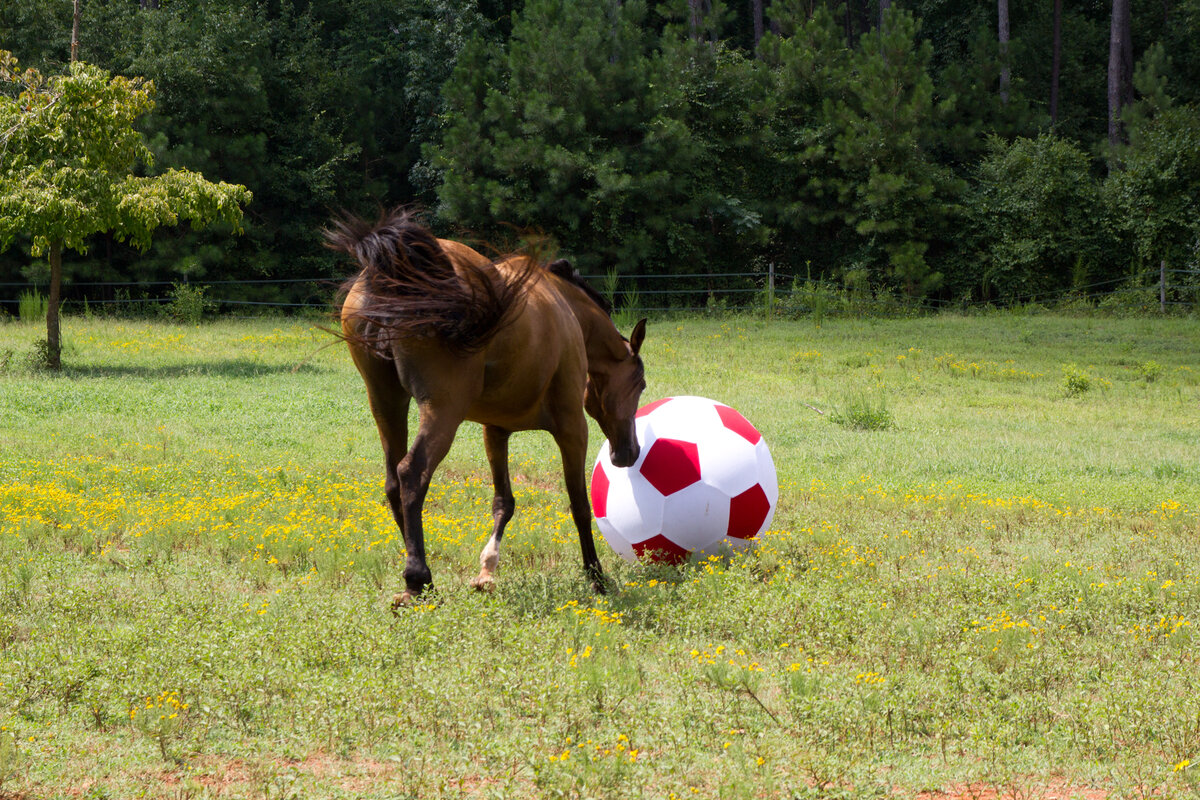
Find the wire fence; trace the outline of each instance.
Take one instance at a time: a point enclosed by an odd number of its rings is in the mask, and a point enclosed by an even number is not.
[[[848,286],[839,282],[767,271],[657,275],[583,276],[606,294],[617,310],[651,314],[760,311],[786,315],[857,313],[930,313],[947,310],[968,311],[1035,304],[1050,308],[1069,307],[1076,311],[1090,305],[1101,309],[1135,305],[1143,310],[1193,310],[1200,306],[1200,270],[1164,268],[1048,292],[1030,293],[996,301],[975,299],[943,300],[904,297],[891,292]],[[204,292],[203,301],[220,313],[279,311],[286,313],[332,311],[340,280],[333,278],[263,278],[182,283],[178,281],[74,281],[64,285],[63,311],[68,314],[101,309],[100,313],[120,316],[135,311],[161,311],[177,300],[180,285]],[[45,287],[31,282],[0,282],[0,308],[15,314],[23,293],[41,293]],[[237,287],[258,291],[268,289],[308,299],[255,299],[228,290]],[[295,288],[304,285],[309,289],[296,293]]]

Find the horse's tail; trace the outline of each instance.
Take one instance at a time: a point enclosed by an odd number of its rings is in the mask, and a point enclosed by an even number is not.
[[[455,353],[462,354],[478,351],[508,322],[519,305],[536,266],[531,260],[522,263],[524,267],[505,275],[490,265],[474,264],[460,260],[456,266],[433,234],[407,210],[394,210],[373,223],[349,216],[335,221],[323,232],[329,248],[349,254],[361,266],[361,271],[343,284],[341,313],[345,338],[385,355],[396,339],[413,337],[435,339]],[[356,295],[352,309],[344,304],[350,294]]]

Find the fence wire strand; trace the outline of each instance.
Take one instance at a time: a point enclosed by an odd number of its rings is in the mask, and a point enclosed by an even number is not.
[[[770,272],[720,272],[658,275],[618,275],[616,287],[611,286],[612,277],[604,275],[583,276],[594,286],[615,288],[615,300],[631,302],[633,310],[656,313],[710,311],[724,298],[739,298],[729,307],[718,306],[716,310],[753,310],[754,304],[740,302],[745,296],[762,295],[764,307],[769,294],[777,307],[797,300],[795,287],[845,296],[849,289],[839,282]],[[62,302],[68,307],[88,306],[159,305],[170,303],[174,298],[168,295],[129,297],[127,292],[169,286],[216,287],[245,286],[264,287],[306,284],[329,289],[331,298],[326,302],[298,302],[207,297],[206,301],[220,307],[248,307],[294,309],[330,309],[333,305],[333,293],[342,278],[315,277],[311,278],[263,278],[185,282],[175,281],[85,281],[64,283],[63,290],[97,288],[125,290],[127,296],[111,298],[69,297]],[[937,301],[926,298],[898,301],[896,305],[915,310],[972,310],[1037,303],[1052,305],[1076,298],[1090,300],[1125,295],[1139,291],[1159,293],[1161,275],[1200,276],[1200,270],[1181,269],[1155,270],[1049,292],[1020,294],[1000,304],[991,300],[955,301]],[[736,281],[742,281],[740,285],[684,287],[676,286],[659,287],[663,281]],[[40,287],[36,283],[0,282],[0,288],[37,292]],[[701,298],[701,303],[666,304],[652,301],[663,298]],[[1196,306],[1195,302],[1170,297],[1161,303],[1172,306]],[[1167,282],[1167,292],[1198,291],[1195,286],[1172,286]],[[0,305],[19,306],[20,299],[0,297]]]

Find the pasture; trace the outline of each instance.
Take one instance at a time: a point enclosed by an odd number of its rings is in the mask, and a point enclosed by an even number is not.
[[[29,372],[23,358],[41,331],[18,323],[0,325],[0,798],[823,798],[928,797],[941,790],[978,798],[1193,797],[1200,793],[1200,336],[1196,320],[1000,315],[893,320],[770,321],[733,317],[651,321],[644,349],[650,399],[700,393],[733,405],[758,426],[771,446],[782,486],[773,528],[753,554],[681,568],[621,564],[597,535],[602,561],[620,591],[593,596],[584,577],[553,443],[544,433],[513,436],[511,457],[517,500],[493,595],[469,590],[490,525],[491,494],[478,426],[465,425],[426,502],[426,534],[437,594],[393,617],[388,602],[400,585],[402,541],[383,502],[380,445],[349,355],[311,320],[221,321],[196,327],[153,322],[66,318],[63,374]]]

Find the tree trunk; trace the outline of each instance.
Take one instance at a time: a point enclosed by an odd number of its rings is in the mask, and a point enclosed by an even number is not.
[[[1061,46],[1062,0],[1054,0],[1052,60],[1049,108],[1052,128],[1056,127],[1058,120],[1059,86],[1061,67]]]
[[[1112,10],[1108,78],[1108,103],[1109,109],[1108,132],[1110,145],[1119,145],[1124,139],[1124,131],[1121,116],[1123,109],[1132,102],[1132,75],[1131,6],[1130,0],[1113,0]]]
[[[1010,26],[1009,19],[1009,0],[998,0],[998,36],[1001,65],[999,91],[1001,102],[1006,105],[1009,99],[1009,92],[1011,77],[1011,71],[1009,59]]]
[[[73,0],[73,19],[70,50],[70,62],[75,63],[78,59],[78,37],[80,21],[80,0]]]
[[[702,29],[701,25],[704,14],[704,0],[688,0],[689,18],[689,25],[690,35],[693,40],[700,40],[702,36]]]
[[[140,7],[144,10],[157,10],[160,8],[160,4],[159,0],[140,0]]]
[[[763,0],[750,0],[750,10],[752,19],[753,31],[753,42],[756,50],[764,34],[764,25]]]
[[[879,0],[879,27],[882,32],[884,29],[886,15],[891,6],[891,0]]]
[[[51,272],[47,312],[47,342],[46,367],[56,370],[61,368],[61,348],[59,314],[62,272],[62,249],[61,242],[56,241],[51,244],[49,252],[49,260]]]

